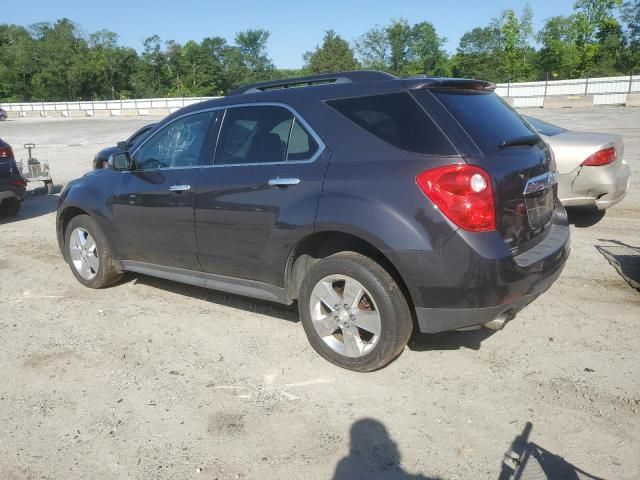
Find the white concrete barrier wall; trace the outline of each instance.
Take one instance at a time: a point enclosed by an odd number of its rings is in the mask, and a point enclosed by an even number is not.
[[[606,77],[565,80],[556,80],[532,82],[508,83],[501,83],[497,85],[496,93],[502,96],[512,98],[514,106],[520,108],[543,107],[545,96],[560,96],[593,95],[593,105],[625,105],[627,94],[640,92],[640,75],[633,76]]]
[[[538,108],[543,107],[545,96],[553,96],[593,95],[593,105],[625,105],[628,93],[636,94],[640,93],[640,75],[628,76],[591,78],[578,79],[512,83],[501,83],[497,85],[496,93],[501,96],[511,98],[514,106],[518,108]],[[110,116],[132,115],[135,110],[136,115],[147,115],[153,110],[174,112],[182,107],[217,97],[182,97],[175,98],[128,99],[103,101],[8,103],[0,104],[7,112],[17,112],[19,116],[25,116],[30,112],[61,112],[60,116],[95,116],[93,112],[102,111],[111,111]]]
[[[184,98],[162,98],[97,101],[57,102],[4,103],[0,103],[0,107],[9,112],[13,112],[20,116],[25,116],[30,112],[37,112],[44,116],[48,113],[52,117],[54,112],[61,112],[57,116],[120,116],[124,110],[129,113],[136,111],[136,115],[149,115],[149,111],[165,112],[172,112],[189,105],[217,97],[186,97]]]

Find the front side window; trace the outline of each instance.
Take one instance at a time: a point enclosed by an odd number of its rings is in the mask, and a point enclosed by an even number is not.
[[[252,106],[248,107],[235,107],[227,110],[220,133],[215,158],[214,165],[225,165],[273,163],[310,159],[317,151],[318,145],[309,134],[299,123],[290,111],[283,107],[271,106]]]
[[[181,168],[199,165],[202,146],[212,117],[214,112],[205,112],[184,117],[170,123],[161,129],[138,150],[134,159],[137,170],[150,170],[166,168]]]

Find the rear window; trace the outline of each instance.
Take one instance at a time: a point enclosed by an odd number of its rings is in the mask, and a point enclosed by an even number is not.
[[[528,125],[525,120],[499,98],[495,93],[447,90],[431,90],[434,96],[440,101],[462,126],[485,155],[499,154],[503,151],[499,148],[503,142],[536,134],[535,130]],[[416,95],[429,95],[428,91],[416,91]]]
[[[382,140],[405,151],[428,154],[451,155],[456,153],[452,145],[424,111],[408,93],[389,94],[360,97],[328,101],[327,104],[361,127]]]
[[[558,126],[527,115],[523,115],[526,121],[539,133],[546,136],[554,136],[561,133],[568,131],[563,128]]]

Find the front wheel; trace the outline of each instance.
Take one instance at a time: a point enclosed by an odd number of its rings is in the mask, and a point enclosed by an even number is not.
[[[78,215],[70,221],[65,231],[65,236],[68,262],[75,277],[84,285],[91,288],[103,288],[111,285],[119,280],[122,276],[113,260],[109,246],[102,231],[94,219],[86,215]]]
[[[354,252],[341,252],[321,260],[311,267],[302,284],[299,295],[299,312],[305,332],[313,348],[327,360],[343,368],[364,372],[375,370],[387,365],[401,353],[409,340],[413,324],[408,304],[400,288],[388,272],[372,259]]]

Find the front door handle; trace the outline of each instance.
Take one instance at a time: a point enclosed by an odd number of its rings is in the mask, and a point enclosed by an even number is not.
[[[298,178],[285,178],[275,177],[277,178],[270,179],[268,182],[269,186],[282,187],[284,187],[296,185],[300,183],[302,181]]]
[[[191,189],[191,186],[189,185],[173,185],[169,187],[169,190],[172,192],[182,192],[187,191]]]

